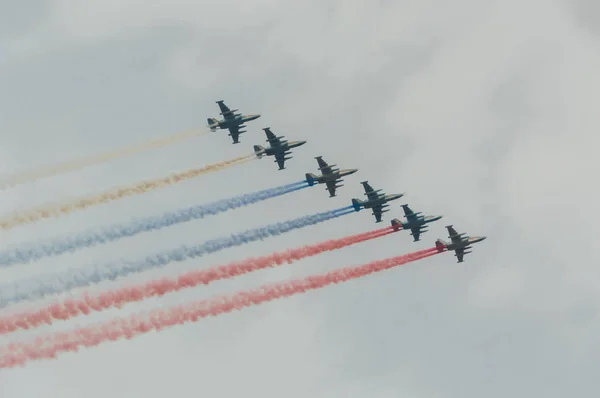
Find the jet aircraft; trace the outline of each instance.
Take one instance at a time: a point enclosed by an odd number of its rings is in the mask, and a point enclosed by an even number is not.
[[[343,186],[343,184],[336,184],[343,181],[342,177],[355,173],[358,169],[347,169],[341,170],[338,168],[334,168],[335,164],[330,165],[322,159],[322,155],[321,156],[315,157],[322,174],[318,176],[311,173],[306,173],[306,180],[311,187],[316,183],[322,184],[326,184],[326,188],[329,192],[331,197],[336,197],[336,188]]]
[[[425,224],[436,221],[442,218],[442,216],[426,216],[422,215],[422,212],[413,212],[407,204],[403,204],[402,207],[405,214],[406,222],[402,222],[396,218],[391,221],[391,224],[397,232],[401,228],[405,230],[411,230],[411,234],[414,242],[419,241],[421,233],[427,232],[427,227]]]
[[[438,250],[438,252],[442,252],[444,249],[449,250],[455,250],[455,255],[458,259],[457,263],[463,262],[463,258],[465,254],[471,253],[471,251],[467,251],[465,250],[471,248],[471,244],[477,243],[482,241],[486,239],[486,236],[475,236],[471,237],[466,235],[466,233],[457,233],[451,224],[446,227],[448,231],[451,242],[446,242],[441,239],[436,240],[436,247]]]
[[[360,183],[363,185],[367,199],[365,202],[355,198],[351,200],[355,210],[359,211],[362,207],[366,209],[371,208],[377,224],[382,221],[382,213],[389,211],[388,209],[384,210],[384,208],[389,207],[387,202],[398,199],[405,194],[389,194],[381,193],[382,189],[374,190],[367,180]]]
[[[223,117],[222,121],[214,118],[207,118],[209,129],[214,132],[218,129],[228,129],[229,133],[228,135],[232,137],[234,145],[235,144],[239,143],[239,135],[247,131],[241,129],[246,127],[243,123],[254,120],[260,117],[260,114],[244,115],[237,113],[238,109],[231,110],[227,105],[225,105],[223,100],[215,101],[219,106],[221,112],[220,113]]]
[[[285,161],[291,159],[293,156],[285,157],[291,154],[290,149],[304,145],[308,141],[291,141],[283,140],[284,136],[277,136],[270,130],[270,126],[263,129],[267,137],[267,141],[270,145],[267,149],[259,145],[254,145],[254,150],[259,160],[263,156],[275,156],[275,162],[278,163],[279,170],[285,169]]]

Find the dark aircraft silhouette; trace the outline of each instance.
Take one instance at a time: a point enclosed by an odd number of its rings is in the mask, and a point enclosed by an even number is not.
[[[225,105],[223,100],[216,101],[221,111],[220,113],[223,117],[222,121],[214,118],[209,118],[207,119],[210,130],[214,132],[218,129],[228,129],[229,133],[228,135],[232,137],[234,145],[235,144],[239,143],[239,135],[246,132],[246,130],[240,130],[245,127],[244,123],[250,121],[254,120],[260,117],[260,114],[248,115],[244,115],[237,113],[238,109],[231,110],[227,105]]]
[[[382,189],[374,190],[367,181],[360,182],[363,185],[367,199],[365,202],[355,198],[351,200],[355,210],[359,211],[362,207],[366,209],[371,208],[375,217],[377,223],[381,222],[382,218],[382,213],[389,211],[390,210],[382,210],[388,206],[387,202],[398,199],[405,194],[390,194],[380,193]]]
[[[445,249],[450,251],[453,250],[455,251],[455,255],[458,259],[457,263],[463,262],[463,257],[467,254],[472,252],[465,250],[471,248],[471,244],[477,243],[483,241],[488,237],[482,236],[473,236],[475,237],[466,236],[466,233],[462,233],[458,234],[451,224],[445,227],[449,230],[448,231],[451,242],[446,242],[441,239],[436,240],[436,245],[438,252],[442,252]]]
[[[285,136],[276,136],[271,132],[270,127],[263,128],[267,137],[267,141],[270,145],[267,149],[259,145],[254,145],[254,150],[259,160],[263,156],[275,156],[275,162],[278,163],[279,170],[285,169],[285,161],[291,159],[293,156],[285,157],[291,154],[290,149],[304,145],[308,141],[294,141],[290,142],[281,139]]]
[[[408,220],[406,222],[402,222],[396,218],[391,221],[391,225],[393,226],[395,230],[399,230],[401,228],[405,230],[411,230],[411,234],[413,237],[413,241],[419,241],[421,233],[427,232],[427,228],[426,224],[432,222],[436,221],[442,218],[442,216],[426,216],[422,215],[422,212],[413,212],[407,204],[401,206],[404,209],[405,217]]]
[[[336,188],[343,186],[343,184],[336,184],[343,181],[342,177],[355,173],[358,169],[347,169],[341,170],[338,168],[334,168],[335,164],[329,165],[322,159],[322,155],[314,158],[318,161],[319,169],[322,174],[318,176],[311,173],[306,173],[306,180],[311,187],[316,183],[322,184],[326,184],[326,188],[329,192],[331,197],[336,197]]]

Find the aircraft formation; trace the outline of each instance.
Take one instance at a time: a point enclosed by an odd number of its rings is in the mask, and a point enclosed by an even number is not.
[[[371,209],[376,223],[381,222],[383,213],[388,212],[389,202],[396,200],[404,196],[405,193],[387,194],[381,189],[375,189],[366,181],[362,181],[366,200],[352,198],[352,206],[357,212],[363,209]],[[261,118],[260,114],[245,115],[238,113],[238,109],[231,110],[223,100],[216,101],[224,118],[220,121],[214,118],[208,118],[209,127],[214,133],[218,129],[228,130],[234,144],[240,143],[239,136],[242,132],[240,128],[246,127],[244,123]],[[273,156],[281,171],[285,168],[286,160],[292,159],[291,149],[304,145],[308,141],[286,141],[284,136],[276,136],[269,127],[264,129],[270,147],[266,148],[259,145],[254,145],[254,152],[259,159],[265,156]],[[321,156],[317,156],[318,169],[322,175],[305,174],[306,181],[311,186],[324,183],[331,197],[335,197],[337,188],[342,186],[343,177],[356,173],[359,169],[337,169],[335,164],[329,165]],[[454,251],[458,263],[464,262],[464,255],[471,253],[471,245],[485,240],[486,236],[470,236],[465,233],[458,233],[452,225],[446,225],[450,242],[439,239],[435,242],[438,251]],[[406,204],[402,205],[406,221],[403,222],[396,218],[390,222],[394,230],[410,230],[414,242],[420,241],[421,234],[428,230],[427,224],[437,221],[443,216],[424,215],[420,212],[415,212]]]
[[[336,250],[403,231],[409,231],[414,241],[419,243],[431,224],[441,219],[442,215],[426,215],[403,203],[404,219],[393,218],[388,226],[356,234],[332,238],[226,264],[195,268],[190,271],[139,283],[115,286],[109,283],[139,273],[236,247],[366,210],[377,224],[383,222],[383,214],[390,211],[390,203],[404,197],[404,193],[388,194],[365,181],[360,182],[366,198],[352,198],[345,206],[248,229],[198,243],[160,250],[137,258],[60,270],[45,271],[28,279],[12,278],[8,281],[0,280],[0,336],[19,331],[45,326],[170,293],[209,284],[214,281],[233,278],[247,273],[289,264],[324,252]],[[170,307],[162,306],[157,310],[109,320],[105,323],[52,334],[44,331],[31,342],[16,341],[0,347],[0,368],[13,368],[34,360],[55,358],[57,353],[77,351],[81,347],[90,347],[121,338],[129,338],[154,330],[158,330],[305,292],[373,274],[448,251],[453,251],[458,262],[463,262],[473,245],[484,240],[486,236],[471,236],[456,231],[452,225],[446,225],[450,241],[437,239],[431,247],[359,265],[335,269],[326,273],[265,285],[258,288]],[[76,251],[108,244],[141,234],[208,217],[319,185],[323,186],[331,198],[336,197],[344,179],[358,172],[357,168],[341,168],[327,162],[323,156],[316,156],[318,175],[308,172],[296,182],[173,210],[144,218],[119,220],[115,223],[14,247],[0,247],[0,268],[31,263],[44,258],[70,254]],[[255,145],[246,155],[119,187],[86,196],[27,210],[20,210],[0,218],[0,230],[4,231],[49,218],[57,217],[132,196],[137,196],[206,174],[241,165],[251,160],[272,158],[280,171],[285,169],[286,162],[293,158],[292,152],[306,144],[306,140],[290,141],[265,126],[267,146]],[[169,138],[82,159],[11,177],[8,183],[0,184],[0,189],[79,169],[151,148],[163,146],[197,135],[223,130],[228,131],[234,144],[240,144],[240,135],[247,132],[245,123],[258,119],[260,114],[244,115],[228,107],[223,100],[218,100],[222,120],[208,118],[208,131],[183,133]],[[76,289],[93,287],[102,282],[108,282],[95,291],[72,292]],[[25,302],[29,305],[5,311],[1,309]]]

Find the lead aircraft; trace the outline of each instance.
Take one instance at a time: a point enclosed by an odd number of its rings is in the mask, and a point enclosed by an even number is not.
[[[446,242],[440,238],[436,242],[436,247],[440,253],[445,250],[454,250],[457,258],[457,263],[463,262],[464,255],[472,252],[465,250],[471,248],[472,244],[480,242],[486,239],[486,236],[475,236],[471,237],[466,235],[466,233],[459,233],[454,229],[452,225],[448,225],[447,228],[451,242]]]

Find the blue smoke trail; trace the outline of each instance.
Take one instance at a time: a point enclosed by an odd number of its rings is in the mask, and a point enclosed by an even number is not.
[[[80,233],[76,235],[53,239],[47,242],[32,243],[26,246],[0,252],[0,266],[8,266],[20,263],[28,263],[49,256],[56,256],[68,252],[73,252],[79,249],[92,247],[135,235],[141,233],[146,232],[205,217],[252,204],[309,187],[305,180],[294,183],[228,198],[204,205],[195,206],[180,210],[165,213],[159,216],[150,217],[105,227]]]
[[[175,249],[151,255],[142,260],[114,264],[96,265],[82,269],[71,269],[59,274],[45,276],[14,283],[0,287],[0,308],[6,307],[8,304],[45,297],[51,294],[64,292],[68,290],[87,286],[107,280],[113,280],[131,274],[164,266],[173,261],[183,261],[237,246],[285,233],[297,229],[313,225],[355,212],[352,206],[337,209],[306,216],[253,229],[240,233],[207,241],[203,244],[192,247],[185,245]]]

